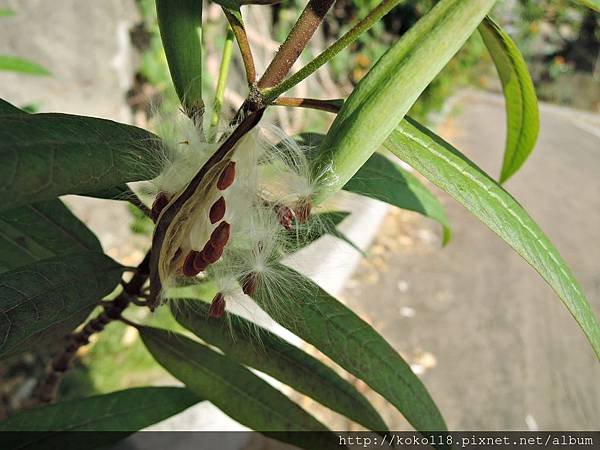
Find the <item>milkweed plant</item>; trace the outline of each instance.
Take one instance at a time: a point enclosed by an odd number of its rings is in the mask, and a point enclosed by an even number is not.
[[[36,405],[0,422],[0,431],[113,430],[132,433],[206,400],[245,426],[307,449],[338,447],[326,425],[251,370],[262,372],[372,431],[386,432],[387,425],[362,393],[329,366],[247,318],[231,312],[231,307],[250,298],[276,322],[314,347],[391,403],[418,432],[447,430],[444,418],[424,385],[397,352],[365,321],[306,277],[284,263],[298,251],[325,234],[343,237],[335,227],[348,213],[335,210],[335,197],[342,189],[416,211],[442,224],[445,244],[450,238],[450,228],[441,205],[417,177],[385,156],[394,155],[460,203],[523,257],[546,281],[580,325],[597,357],[600,353],[600,327],[573,274],[545,234],[502,184],[519,170],[535,146],[539,125],[536,94],[522,55],[508,34],[489,15],[495,0],[441,0],[406,33],[390,46],[346,99],[286,98],[285,93],[335,57],[403,1],[384,0],[300,70],[289,72],[333,4],[333,0],[309,0],[263,74],[258,77],[243,18],[243,8],[263,8],[274,0],[213,0],[222,7],[224,44],[219,77],[208,105],[203,87],[202,0],[156,0],[158,25],[173,85],[181,103],[181,116],[162,121],[153,132],[108,120],[57,113],[30,114],[0,99],[0,231],[0,358],[6,358],[49,342],[65,342],[36,388]],[[415,101],[469,37],[478,31],[497,69],[505,97],[507,132],[502,168],[498,181],[425,126],[406,115]],[[116,320],[136,328],[150,355],[185,387],[141,387],[61,403],[57,389],[79,349]],[[68,194],[124,200],[135,205],[155,222],[150,251],[136,267],[124,267],[103,253],[96,236],[66,208],[59,197]],[[281,107],[321,110],[332,114],[333,121],[326,134],[287,135],[267,119],[266,110]],[[231,118],[221,111],[234,43],[238,46],[247,84],[244,103]],[[150,327],[126,318],[123,312],[137,308],[167,308],[178,323],[177,331]],[[210,286],[206,299],[181,293],[194,286]],[[598,12],[598,0],[580,1]],[[110,413],[116,409],[127,412],[125,421]]]

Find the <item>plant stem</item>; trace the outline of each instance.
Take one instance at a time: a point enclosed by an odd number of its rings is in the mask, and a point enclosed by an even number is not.
[[[342,99],[325,100],[308,98],[283,97],[279,97],[272,102],[273,105],[282,106],[307,108],[320,110],[333,113],[337,113],[340,109],[343,102]]]
[[[370,28],[393,8],[405,0],[384,0],[364,18],[338,40],[309,63],[300,70],[288,78],[271,89],[264,90],[265,97],[265,101],[269,102],[294,86],[309,76],[335,56],[346,47],[351,44],[366,31]]]
[[[220,113],[222,108],[232,56],[234,34],[232,30],[228,25],[226,38],[223,49],[219,73],[216,90],[210,126],[208,135],[210,143],[215,141],[215,140],[220,118]]]
[[[129,196],[127,199],[128,202],[142,211],[145,215],[149,217],[151,212],[150,210],[141,200],[135,193],[131,193],[134,195]]]
[[[102,303],[103,311],[93,319],[89,320],[79,332],[70,334],[67,338],[67,344],[61,353],[56,356],[51,363],[48,375],[39,384],[36,388],[38,402],[43,403],[49,403],[55,400],[59,386],[65,374],[70,368],[78,350],[83,346],[88,344],[91,335],[102,331],[108,323],[120,318],[122,313],[136,297],[142,289],[149,276],[150,251],[148,252],[142,262],[138,265],[137,270],[129,282],[123,284],[123,291],[112,301]]]
[[[256,81],[256,71],[252,54],[247,35],[243,24],[230,12],[227,9],[223,8],[224,13],[232,29],[239,47],[245,69],[247,81],[248,85],[253,85]]]
[[[127,319],[126,318],[121,316],[118,320],[125,324],[137,329],[139,329],[140,325]]]
[[[276,55],[261,78],[258,82],[258,88],[263,89],[271,87],[281,82],[285,77],[303,50],[335,0],[310,0],[300,16]]]

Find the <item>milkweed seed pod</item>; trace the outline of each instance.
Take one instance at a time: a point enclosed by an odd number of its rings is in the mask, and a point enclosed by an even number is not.
[[[279,260],[303,238],[298,234],[307,228],[293,226],[307,221],[311,214],[311,195],[315,187],[305,150],[276,127],[255,127],[242,137],[219,161],[208,169],[197,186],[193,184],[199,170],[219,147],[205,142],[199,132],[186,126],[179,134],[175,133],[166,145],[164,171],[153,181],[157,193],[152,212],[160,227],[161,214],[168,216],[169,224],[161,228],[162,237],[157,266],[163,298],[168,297],[168,289],[187,279],[186,283],[192,282],[200,274],[213,280],[219,288],[219,293],[212,302],[211,317],[221,317],[225,309],[226,299],[244,294],[253,296],[259,292],[275,292],[287,283],[279,275]]]

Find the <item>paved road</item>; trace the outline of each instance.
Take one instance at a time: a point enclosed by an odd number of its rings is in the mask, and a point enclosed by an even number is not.
[[[439,249],[439,240],[431,238],[436,227],[417,217],[395,216],[387,220],[374,247],[370,263],[363,266],[344,294],[349,305],[358,310],[423,374],[423,379],[444,414],[451,429],[475,430],[506,429],[600,429],[600,365],[579,328],[555,295],[528,265],[492,233],[447,196],[442,196],[453,227],[454,239],[446,249]],[[547,233],[571,266],[597,312],[600,316],[600,129],[592,118],[579,127],[573,124],[574,115],[543,107],[541,131],[538,147],[526,166],[507,186]],[[502,101],[494,97],[471,94],[459,104],[459,114],[441,126],[442,134],[490,173],[498,175],[504,140],[504,113]],[[385,413],[393,428],[406,427],[405,421],[387,409]]]

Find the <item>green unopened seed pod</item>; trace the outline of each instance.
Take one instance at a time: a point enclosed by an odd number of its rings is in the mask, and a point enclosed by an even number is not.
[[[197,118],[202,112],[204,108],[202,97],[202,44],[201,40],[202,20],[202,0],[156,0],[156,4],[159,28],[172,80],[178,96],[187,115],[192,118]]]
[[[384,142],[397,126],[423,91],[476,29],[494,4],[495,0],[441,0],[423,17],[394,45],[384,54],[361,81],[344,104],[321,144],[314,163],[315,179],[320,181],[312,202],[317,205],[342,188],[367,160]]]

